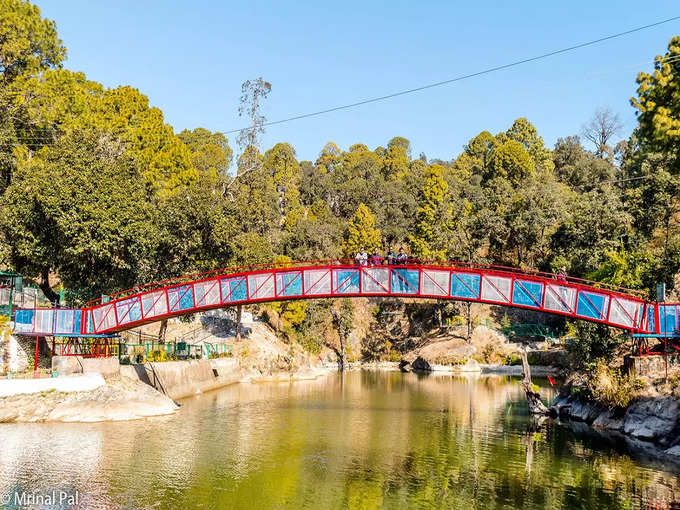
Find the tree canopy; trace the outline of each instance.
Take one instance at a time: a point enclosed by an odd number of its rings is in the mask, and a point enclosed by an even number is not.
[[[411,256],[426,259],[460,259],[551,271],[564,265],[570,274],[651,289],[656,279],[671,282],[680,265],[679,193],[680,189],[680,37],[673,38],[651,74],[640,73],[634,105],[640,121],[631,137],[615,146],[616,114],[605,108],[596,113],[582,135],[594,145],[588,150],[577,135],[567,133],[548,148],[535,125],[522,116],[501,131],[473,133],[464,148],[451,147],[451,160],[413,159],[410,140],[396,135],[375,149],[358,142],[344,149],[329,140],[314,161],[300,161],[294,146],[283,141],[268,147],[259,147],[265,121],[260,106],[274,90],[262,77],[243,83],[240,113],[250,126],[239,135],[240,152],[236,158],[225,135],[201,127],[175,132],[149,98],[131,85],[109,88],[63,66],[67,53],[52,21],[43,18],[38,8],[24,0],[0,0],[0,195],[0,263],[40,282],[49,294],[56,280],[80,300],[187,271],[272,261],[277,257],[310,260],[354,256],[357,250],[403,246]],[[306,321],[296,315],[288,322],[299,327]]]

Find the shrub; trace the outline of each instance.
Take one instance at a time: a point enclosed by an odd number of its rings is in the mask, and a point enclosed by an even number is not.
[[[633,399],[637,397],[640,391],[644,389],[645,385],[643,381],[631,374],[622,374],[609,368],[603,360],[599,360],[590,372],[587,384],[590,393],[597,402],[611,409],[627,407]]]
[[[615,348],[622,342],[622,336],[614,336],[609,328],[601,324],[597,324],[584,321],[577,321],[574,323],[570,323],[567,328],[570,339],[567,343],[566,347],[571,359],[571,363],[577,368],[593,369],[599,359],[611,355]]]
[[[167,354],[164,350],[157,349],[150,352],[147,357],[147,361],[152,362],[162,362],[170,360]]]
[[[233,356],[232,352],[228,352],[219,353],[215,352],[211,352],[209,356],[209,359],[214,359],[231,357]]]
[[[512,353],[505,356],[505,365],[513,366],[522,365],[522,360],[521,358],[518,354]]]

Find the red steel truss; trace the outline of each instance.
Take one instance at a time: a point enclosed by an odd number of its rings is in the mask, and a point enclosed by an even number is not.
[[[110,334],[171,317],[241,304],[312,298],[379,297],[448,299],[507,306],[533,310],[596,322],[637,333],[676,333],[668,330],[670,307],[674,307],[676,323],[680,318],[680,306],[648,302],[638,292],[573,278],[559,279],[553,274],[523,271],[511,268],[468,264],[453,262],[409,263],[405,265],[358,266],[351,261],[319,261],[315,262],[296,262],[228,269],[201,274],[188,275],[139,287],[110,296],[108,302],[95,301],[80,309],[19,309],[16,314],[15,333],[39,336]],[[659,331],[660,322],[665,329]]]

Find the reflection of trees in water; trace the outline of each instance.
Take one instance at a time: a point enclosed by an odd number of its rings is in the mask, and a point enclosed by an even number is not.
[[[148,506],[160,501],[162,509],[195,506],[247,508],[275,507],[396,508],[428,507],[473,508],[500,506],[511,508],[620,508],[627,501],[637,502],[654,498],[671,500],[679,485],[674,475],[642,468],[628,458],[608,450],[594,451],[590,442],[573,438],[568,430],[548,424],[533,424],[527,415],[525,399],[516,380],[503,377],[420,377],[413,374],[366,372],[350,372],[341,376],[299,383],[237,385],[183,401],[182,409],[174,416],[133,422],[79,426],[98,435],[96,458],[88,458],[88,466],[74,476],[84,485],[97,486],[113,502],[119,494],[134,495],[137,506]],[[59,473],[58,460],[63,450],[50,458],[40,457],[40,467],[47,473]],[[15,462],[0,453],[0,465],[13,469],[24,462],[29,470],[32,461],[15,452]]]

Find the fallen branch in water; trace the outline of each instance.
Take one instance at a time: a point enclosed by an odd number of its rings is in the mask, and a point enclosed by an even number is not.
[[[543,403],[538,392],[534,391],[531,376],[530,367],[525,350],[520,350],[520,356],[522,360],[524,378],[521,384],[526,396],[530,413],[536,415],[549,415],[549,410]]]

